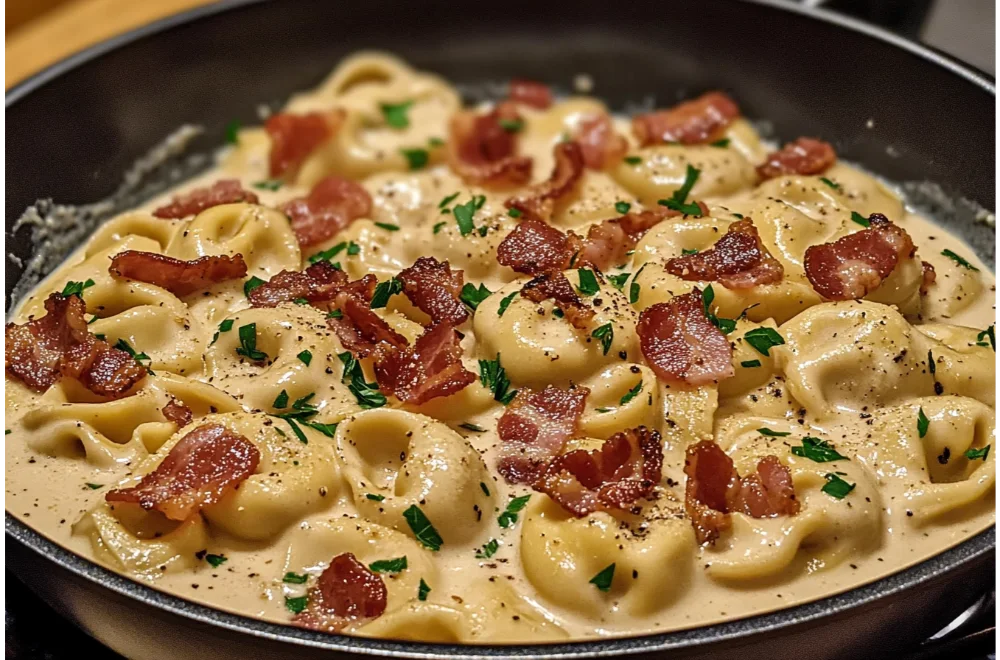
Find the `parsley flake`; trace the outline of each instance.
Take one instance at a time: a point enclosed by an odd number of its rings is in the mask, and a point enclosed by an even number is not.
[[[225,126],[225,141],[229,144],[236,145],[239,141],[239,132],[241,128],[241,122],[237,120],[232,120]]]
[[[442,228],[446,226],[448,222],[443,221],[436,223],[433,227],[433,232],[434,234],[438,234]]]
[[[400,153],[407,159],[409,170],[419,170],[425,167],[429,161],[429,154],[427,150],[422,148],[401,148]]]
[[[978,333],[976,345],[979,346],[990,346],[995,353],[995,324],[991,324],[988,328]],[[986,340],[988,337],[988,344]]]
[[[464,303],[472,310],[476,310],[481,302],[488,298],[492,293],[484,284],[480,284],[478,288],[470,283],[466,283],[462,289],[459,298]]]
[[[257,349],[256,323],[252,323],[241,326],[238,331],[240,342],[240,346],[236,348],[236,353],[253,361],[261,362],[268,359],[268,355],[264,352]]]
[[[727,148],[730,144],[730,138],[723,138],[710,143],[710,146],[720,148]]]
[[[355,397],[361,409],[370,409],[384,406],[387,402],[386,398],[378,389],[377,383],[367,383],[360,364],[350,352],[338,353],[338,357],[344,365],[342,383],[350,378],[348,389]]]
[[[376,573],[397,573],[404,570],[408,567],[407,556],[386,560],[378,560],[369,565],[369,569]]]
[[[842,499],[848,495],[856,486],[856,484],[852,484],[846,481],[836,474],[830,473],[823,476],[828,482],[822,486],[821,490],[836,499]]]
[[[418,600],[422,601],[426,601],[429,593],[431,589],[424,580],[425,579],[421,578],[419,583],[418,590]]]
[[[476,552],[475,557],[479,559],[487,559],[492,557],[499,549],[499,541],[495,539],[490,539],[487,543],[483,545],[481,549]]]
[[[290,584],[303,584],[307,582],[308,578],[307,574],[299,574],[292,572],[286,572],[283,577],[282,582]]]
[[[498,120],[498,123],[505,132],[512,133],[517,133],[524,129],[524,121],[519,118],[517,119],[502,119]]]
[[[312,352],[308,350],[304,350],[297,354],[297,358],[307,366],[309,366],[312,359]]]
[[[792,454],[798,456],[806,458],[819,463],[836,461],[841,460],[848,460],[846,457],[840,454],[826,441],[813,437],[807,436],[802,438],[802,446],[791,447]]]
[[[385,308],[391,296],[403,293],[403,285],[401,281],[394,277],[382,282],[377,285],[370,304],[371,309]]]
[[[94,279],[88,279],[84,282],[68,281],[61,292],[62,297],[68,297],[74,295],[82,298],[82,294],[84,290],[95,285]]]
[[[626,156],[623,160],[626,164],[634,166],[639,164],[642,162],[642,158],[638,156]]]
[[[498,308],[498,316],[502,317],[505,312],[517,294],[518,295],[519,291],[515,291],[510,294],[502,298]]]
[[[384,103],[380,104],[380,109],[387,124],[393,128],[404,129],[409,126],[408,112],[414,101],[410,100],[397,104],[392,104]]]
[[[972,460],[981,459],[985,462],[990,451],[991,444],[979,449],[971,448],[967,450],[964,454],[967,459]]]
[[[479,360],[480,378],[482,385],[492,392],[495,400],[500,402],[505,406],[509,404],[517,394],[517,390],[510,390],[510,382],[500,361],[500,355],[498,352],[495,360]]]
[[[769,437],[786,437],[792,434],[788,432],[775,431],[769,428],[765,427],[757,428],[757,432],[764,436]]]
[[[462,236],[466,236],[472,232],[475,228],[473,218],[475,214],[482,206],[485,201],[485,197],[481,196],[475,196],[468,202],[459,205],[455,205],[452,212],[455,217]]]
[[[438,207],[444,209],[460,195],[460,192],[457,192],[445,197],[439,202]]]
[[[773,347],[785,344],[785,340],[775,329],[766,327],[759,327],[747,331],[744,335],[744,340],[761,354],[765,356],[769,356],[769,351]]]
[[[612,323],[609,322],[599,327],[592,332],[592,337],[600,341],[603,351],[603,355],[607,355],[613,342],[614,334]]]
[[[490,491],[488,487],[484,482],[480,482],[480,485],[479,483],[481,489],[487,497],[490,496]]]
[[[727,335],[733,332],[736,327],[736,320],[721,318],[715,315],[711,310],[710,305],[714,300],[715,294],[712,285],[708,285],[702,293],[704,314],[709,321],[719,329],[722,333]]]
[[[620,201],[615,203],[615,210],[619,213],[623,215],[628,213],[631,207],[631,203]]]
[[[681,187],[676,190],[670,199],[663,200],[659,200],[658,204],[690,216],[699,217],[703,216],[701,208],[697,203],[687,203],[687,198],[698,179],[701,171],[689,164],[686,170],[685,180]]]
[[[151,358],[144,352],[138,352],[130,345],[128,341],[123,338],[119,338],[114,347],[127,353],[135,359],[139,364],[145,368],[150,375],[155,375],[151,368]]]
[[[88,482],[85,483],[88,489],[95,490],[102,488],[103,484],[94,483]],[[9,429],[8,431],[7,429],[6,433],[10,433]]]
[[[266,179],[254,183],[251,185],[255,188],[263,190],[276,191],[282,187],[283,183],[281,180],[275,179]]]
[[[588,582],[597,587],[597,589],[603,592],[609,592],[613,580],[616,564],[612,563],[597,574]]]
[[[595,294],[599,291],[599,285],[594,271],[586,268],[578,269],[579,282],[578,291],[585,296],[591,296]]]
[[[642,391],[643,385],[643,380],[641,380],[624,395],[620,398],[620,405],[625,405],[637,396]]]
[[[834,190],[841,191],[841,186],[837,183],[828,178],[824,177],[820,177],[820,181]]]
[[[212,339],[211,344],[214,344],[218,339],[221,333],[230,331],[234,324],[234,319],[226,319],[220,323],[218,327],[218,331],[214,334]]]
[[[385,501],[385,496],[380,494],[368,493],[364,496],[369,500],[379,502]]]
[[[265,281],[260,278],[256,276],[253,276],[245,282],[243,288],[245,296],[248,297],[253,290],[261,286],[266,283]]]
[[[859,213],[852,211],[851,214],[851,220],[856,223],[866,228],[870,227],[870,220]]]
[[[308,603],[308,596],[296,597],[294,598],[285,596],[285,605],[288,610],[296,614],[301,613],[306,607]]]
[[[918,410],[917,426],[919,437],[924,438],[928,432],[930,420],[926,415],[921,406]]]
[[[629,299],[630,304],[635,304],[638,300],[640,292],[640,286],[638,282],[638,279],[645,267],[645,263],[635,275],[630,286]]]
[[[744,368],[754,368],[761,367],[761,361],[757,359],[751,360],[741,361],[740,365]]]
[[[949,249],[946,249],[941,252],[941,255],[945,256],[957,263],[959,265],[971,271],[978,272],[978,268],[965,259]]]
[[[282,389],[278,396],[276,398],[273,403],[273,407],[277,409],[283,409],[287,407],[289,402],[289,396],[286,390]]]
[[[518,522],[518,513],[524,509],[530,499],[530,495],[519,496],[509,501],[506,508],[498,518],[498,524],[504,528],[509,528]]]
[[[415,504],[410,506],[407,510],[402,513],[415,537],[423,546],[433,551],[439,551],[443,543],[442,539],[432,524],[420,508]]]
[[[387,231],[395,232],[400,230],[399,226],[395,224],[382,222],[375,222],[374,225],[378,227]]]
[[[523,215],[522,211],[516,208],[511,208],[507,212],[509,217],[515,218],[519,218]]]
[[[228,558],[221,554],[206,554],[205,559],[213,568],[217,568],[227,561],[228,561]]]
[[[617,275],[610,275],[606,277],[614,287],[619,290],[623,290],[625,284],[630,277],[630,273],[624,272]]]

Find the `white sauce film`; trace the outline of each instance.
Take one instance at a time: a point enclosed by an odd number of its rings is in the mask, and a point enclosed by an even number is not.
[[[598,311],[620,326],[608,355],[544,304],[515,296],[501,317],[501,300],[531,279],[497,263],[496,246],[517,224],[502,204],[513,192],[468,185],[451,172],[440,149],[430,148],[428,165],[412,172],[402,152],[448,139],[448,120],[461,104],[450,83],[383,54],[361,54],[344,61],[318,89],[292,98],[288,112],[345,109],[341,130],[307,159],[294,184],[267,185],[270,141],[263,128],[244,128],[213,170],[147,205],[110,220],[24,300],[11,321],[20,324],[44,314],[43,301],[71,281],[95,283],[83,290],[91,331],[147,354],[152,372],[128,397],[106,402],[65,378],[38,394],[7,373],[6,510],[56,543],[155,588],[225,610],[284,624],[333,556],[350,551],[364,564],[407,557],[405,570],[381,574],[388,594],[384,615],[346,627],[349,634],[460,643],[538,642],[672,631],[768,612],[834,594],[893,573],[942,551],[994,524],[995,451],[969,460],[994,442],[994,351],[980,333],[995,322],[993,276],[962,241],[917,215],[870,175],[839,162],[820,176],[785,176],[760,183],[754,169],[770,150],[747,121],[739,118],[727,129],[725,146],[637,146],[626,119],[615,119],[616,129],[630,140],[628,158],[601,171],[586,170],[572,195],[558,204],[550,224],[585,235],[589,225],[622,215],[616,204],[649,209],[681,187],[689,164],[701,171],[690,197],[706,202],[709,215],[664,221],[645,234],[626,263],[606,275],[631,274],[622,291],[603,283],[599,295],[615,300]],[[344,348],[319,311],[303,304],[250,309],[241,278],[180,298],[157,286],[112,277],[109,258],[128,249],[182,258],[241,253],[251,276],[264,280],[309,265],[309,257],[344,242],[359,246],[335,257],[353,280],[371,272],[385,282],[420,256],[433,255],[492,292],[461,327],[463,362],[479,376],[477,361],[501,357],[513,389],[575,382],[591,389],[573,448],[593,448],[618,431],[645,424],[664,435],[664,480],[638,512],[600,512],[576,519],[543,493],[508,485],[497,472],[497,421],[505,409],[478,380],[454,395],[409,407],[397,401],[364,412],[342,378]],[[699,286],[665,272],[665,260],[712,246],[738,215],[750,217],[786,275],[779,284],[735,291],[714,283],[716,315],[733,320],[750,307],[731,335],[735,376],[714,385],[685,389],[658,381],[643,359],[633,330],[639,311]],[[188,431],[213,421],[251,440],[263,457],[257,471],[239,489],[180,524],[134,507],[105,503],[104,495],[149,473]],[[698,545],[684,510],[684,452],[689,443],[713,438],[746,474],[764,455],[775,454],[790,470],[801,509],[796,515],[757,519],[737,513],[715,544]],[[883,213],[910,234],[918,252],[862,301],[823,302],[804,276],[804,249],[860,230],[851,213]],[[323,243],[302,250],[279,207],[329,173],[353,178],[372,195],[374,211]],[[549,178],[553,148],[589,113],[606,110],[600,100],[583,96],[559,100],[546,110],[523,108],[518,150],[534,160],[534,183]],[[237,178],[261,203],[219,206],[177,221],[150,215],[175,195],[226,178]],[[284,419],[268,414],[282,389],[294,399],[313,394],[314,422],[338,427],[332,438],[306,425],[302,444]],[[420,313],[399,294],[377,313],[411,342],[421,333]],[[421,545],[402,514],[416,504],[443,539],[438,552]],[[236,329],[251,322],[270,361],[262,367],[241,358]],[[790,451],[808,437],[826,439],[846,460],[820,464]],[[441,201],[457,193],[450,206],[485,197],[466,236]],[[743,339],[748,330],[774,328],[786,342],[764,355]],[[181,431],[159,411],[172,399],[185,402],[196,419]],[[387,124],[382,105],[409,103],[405,127]],[[934,265],[937,281],[922,296],[920,259]],[[855,487],[841,499],[829,494],[830,472]],[[513,498],[529,495],[515,522],[503,514]],[[592,581],[612,563],[616,571],[606,591]],[[638,378],[643,395],[622,402]],[[926,372],[927,352],[935,355],[935,374]]]

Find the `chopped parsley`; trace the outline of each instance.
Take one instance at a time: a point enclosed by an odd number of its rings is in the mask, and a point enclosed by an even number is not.
[[[638,282],[638,278],[645,267],[645,263],[636,273],[630,286],[629,301],[631,304],[635,304],[638,300],[640,292],[640,286]]]
[[[464,204],[455,205],[452,212],[455,217],[462,236],[466,236],[472,232],[475,228],[473,218],[476,212],[482,207],[485,202],[485,196],[481,195],[476,195],[469,201]]]
[[[517,394],[517,390],[510,390],[510,382],[500,361],[500,355],[498,352],[495,360],[479,360],[480,378],[482,385],[492,392],[495,400],[500,402],[506,406],[510,403]]]
[[[456,192],[446,197],[439,202],[438,206],[440,209],[444,209],[460,195],[460,192]]]
[[[96,490],[101,488],[105,485],[96,483],[86,482],[85,484],[87,488],[91,489],[92,490]],[[6,430],[6,434],[10,434],[10,430]]]
[[[227,561],[228,561],[228,558],[221,554],[206,554],[205,559],[213,568],[217,568]]]
[[[263,361],[268,359],[268,355],[264,352],[257,349],[256,323],[252,323],[241,326],[238,331],[240,342],[240,346],[236,348],[236,353],[253,361]]]
[[[709,321],[714,325],[724,334],[729,334],[735,330],[736,326],[736,320],[717,317],[711,310],[710,306],[714,300],[715,294],[712,285],[708,285],[702,293],[704,314]]]
[[[499,541],[495,539],[490,539],[487,543],[483,545],[481,549],[476,551],[475,557],[479,559],[487,559],[492,557],[499,549]]]
[[[710,143],[710,146],[720,148],[727,148],[730,144],[730,138],[723,138]]]
[[[751,360],[741,361],[740,365],[744,368],[754,368],[761,367],[761,361],[757,359]]]
[[[976,345],[979,346],[990,346],[995,353],[995,324],[991,324],[988,328],[978,333]],[[988,337],[988,344],[986,340]]]
[[[442,228],[446,226],[448,222],[442,221],[437,223],[433,226],[433,230],[432,230],[434,234],[438,234]]]
[[[237,120],[232,120],[225,126],[225,141],[229,144],[237,145],[239,141],[239,132],[241,128],[241,122]]]
[[[379,502],[385,501],[385,496],[380,494],[368,493],[364,496],[369,500]]]
[[[594,271],[586,268],[578,269],[579,282],[578,291],[585,296],[590,296],[596,294],[599,290],[598,282]]]
[[[964,454],[967,459],[972,460],[981,459],[985,461],[990,451],[991,445],[987,445],[980,449],[969,448]]]
[[[516,208],[511,208],[507,212],[509,217],[515,218],[519,218],[523,215],[522,211]]]
[[[517,133],[524,129],[524,121],[519,118],[517,119],[502,119],[498,120],[498,123],[503,130],[509,133]]]
[[[369,565],[369,569],[376,573],[397,573],[404,570],[408,567],[407,556],[396,558],[376,561]]]
[[[442,539],[432,524],[420,508],[416,505],[411,505],[407,510],[402,513],[415,537],[423,546],[433,551],[439,551],[443,543]]]
[[[342,310],[338,309],[334,309],[327,313],[327,318],[342,318],[343,314]]]
[[[623,215],[628,213],[631,207],[631,203],[620,201],[615,203],[615,210],[619,213],[623,214]]]
[[[426,601],[429,593],[432,590],[422,577],[419,582],[418,591],[418,600],[422,601]]]
[[[625,405],[633,399],[642,391],[643,385],[643,380],[641,380],[624,395],[620,398],[620,405]]]
[[[275,179],[266,179],[254,183],[251,185],[255,188],[263,190],[276,191],[282,187],[283,183],[281,180]]]
[[[400,230],[399,226],[395,224],[382,222],[375,222],[374,225],[378,227],[387,231],[395,232]]]
[[[380,104],[380,109],[387,124],[393,128],[404,129],[409,126],[408,112],[414,101],[410,100],[397,104],[392,104],[384,103]]]
[[[127,353],[135,359],[139,364],[145,368],[150,375],[155,375],[151,368],[151,358],[144,352],[136,352],[134,348],[130,345],[128,341],[122,338],[119,338],[114,347]]]
[[[792,434],[788,432],[775,431],[769,428],[765,427],[757,428],[757,432],[764,436],[769,437],[786,437]]]
[[[852,484],[846,481],[836,474],[830,473],[823,476],[827,481],[820,490],[837,499],[842,499],[848,495],[856,486],[856,484]]]
[[[62,297],[68,297],[74,295],[82,298],[82,294],[84,290],[95,285],[94,279],[88,279],[84,282],[68,281],[61,292]]]
[[[313,357],[311,351],[307,350],[304,350],[297,354],[297,358],[306,365],[309,366]]]
[[[394,277],[377,285],[370,304],[371,309],[385,308],[389,300],[392,295],[401,294],[403,291],[403,285],[401,281]]]
[[[296,614],[301,613],[306,607],[308,603],[308,596],[296,597],[294,598],[285,596],[285,605],[288,610]]]
[[[616,275],[610,275],[606,277],[612,285],[619,290],[623,290],[623,288],[630,276],[630,273],[626,272]]]
[[[859,213],[852,211],[851,216],[851,220],[856,223],[866,228],[870,227],[870,221]]]
[[[473,423],[466,422],[459,425],[459,427],[468,430],[472,432],[481,433],[487,430]]]
[[[498,524],[504,528],[508,528],[514,525],[518,520],[518,513],[524,509],[530,499],[531,495],[524,495],[513,499],[509,501],[506,508],[498,518]]]
[[[829,462],[840,460],[848,460],[846,457],[840,454],[826,441],[813,437],[807,436],[802,438],[802,446],[791,447],[792,454],[798,456],[806,458],[818,463]]]
[[[505,312],[517,294],[518,295],[519,291],[515,291],[510,294],[502,298],[498,308],[498,316],[502,317]]]
[[[491,295],[492,293],[484,284],[480,284],[478,288],[470,283],[466,283],[463,287],[459,296],[460,300],[473,310],[477,309],[479,304]]]
[[[276,398],[273,403],[273,407],[277,409],[283,409],[287,407],[289,402],[289,396],[286,390],[282,389],[278,396]]]
[[[440,147],[445,145],[446,143],[442,138],[436,137],[431,137],[428,141],[429,147]]]
[[[350,378],[348,389],[355,397],[361,409],[370,409],[384,406],[387,402],[386,398],[378,389],[377,383],[368,383],[365,378],[360,364],[350,352],[338,353],[338,357],[344,365],[342,383]]]
[[[701,217],[702,215],[701,207],[695,202],[688,203],[687,198],[698,179],[701,171],[689,164],[686,170],[685,180],[681,187],[676,190],[670,199],[663,200],[659,200],[658,204],[690,216]]]
[[[409,170],[419,170],[425,167],[429,161],[429,155],[427,150],[422,148],[401,148],[400,153],[407,159]]]
[[[322,261],[330,261],[342,251],[347,250],[347,254],[352,256],[360,253],[360,246],[353,241],[348,242],[341,242],[324,251],[315,254],[309,257],[308,262],[312,264]],[[339,264],[334,264],[334,266],[339,268]]]
[[[957,263],[959,265],[969,270],[977,272],[980,270],[968,261],[951,250],[950,249],[946,249],[941,252],[941,255],[945,256]]]
[[[614,334],[612,323],[609,322],[599,327],[592,332],[592,337],[600,341],[603,351],[603,355],[607,355],[613,342]]]
[[[626,156],[623,160],[626,164],[634,166],[639,164],[642,162],[642,158],[638,156]]]
[[[595,409],[597,413],[604,413],[611,412],[613,408],[604,407],[600,407]]]
[[[775,346],[784,345],[785,341],[781,335],[774,329],[766,327],[759,327],[748,331],[744,335],[744,339],[747,343],[764,356],[769,356],[770,349]]]
[[[917,424],[918,434],[920,438],[924,438],[928,432],[930,420],[926,415],[921,406],[918,410]]]
[[[328,424],[312,421],[306,421],[305,423],[311,428],[320,432],[327,437],[334,438],[338,425],[337,423]]]
[[[841,191],[841,186],[837,183],[828,178],[824,177],[820,177],[820,181],[834,190]]]
[[[253,276],[245,282],[243,288],[245,296],[249,297],[250,293],[255,289],[265,284],[266,282],[257,276]]]
[[[616,564],[612,563],[594,576],[588,583],[592,584],[597,587],[597,589],[603,592],[609,592],[613,580]]]
[[[488,487],[485,483],[486,482],[480,482],[480,487],[486,496],[490,496],[490,491]]]
[[[682,249],[682,255],[686,255],[684,256],[698,254],[699,250],[695,249]]]
[[[304,574],[299,574],[292,572],[286,572],[283,577],[282,582],[290,584],[302,584],[306,583],[308,579],[308,575]]]

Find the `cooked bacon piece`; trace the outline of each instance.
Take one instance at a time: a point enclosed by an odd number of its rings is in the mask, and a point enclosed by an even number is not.
[[[54,292],[45,300],[46,315],[21,325],[7,324],[5,328],[5,366],[8,374],[24,382],[27,387],[38,392],[45,391],[61,377],[77,378],[86,388],[99,395],[114,398],[122,396],[146,375],[146,370],[128,353],[116,348],[90,334],[84,317],[85,303],[79,296],[64,296]]]
[[[174,399],[171,399],[168,403],[161,411],[163,415],[168,421],[173,422],[179,429],[191,423],[193,419],[193,412],[190,408]]]
[[[460,111],[450,120],[450,138],[448,142],[449,163],[453,171],[468,183],[488,185],[522,185],[531,179],[532,158],[516,156],[516,134],[506,129],[522,121],[514,103],[500,103],[492,112],[481,114],[471,111]]]
[[[562,272],[557,271],[541,275],[528,282],[521,290],[520,295],[536,303],[548,299],[554,300],[555,304],[564,314],[566,319],[575,327],[582,330],[588,328],[595,315],[593,309],[582,301],[570,282]]]
[[[344,110],[337,109],[329,112],[315,112],[304,114],[280,113],[271,116],[265,123],[265,129],[271,140],[271,148],[269,157],[270,177],[295,177],[300,167],[316,148],[336,134],[346,117]]]
[[[759,460],[756,472],[741,478],[738,473],[731,458],[714,442],[705,440],[687,447],[684,472],[687,476],[685,503],[686,512],[691,520],[699,543],[713,541],[730,526],[729,512],[739,512],[754,518],[776,517],[782,515],[795,515],[799,510],[790,471],[772,454]]]
[[[186,194],[175,196],[170,204],[158,208],[153,211],[154,216],[165,219],[178,219],[197,214],[209,208],[220,205],[235,203],[246,203],[257,204],[259,200],[255,194],[243,189],[239,180],[235,179],[224,179],[216,182],[210,187],[197,188]]]
[[[870,227],[843,237],[833,242],[812,246],[805,251],[804,266],[806,274],[814,289],[827,299],[836,300],[860,299],[874,290],[891,274],[900,260],[912,257],[915,252],[914,244],[905,230],[895,225],[882,214],[875,213],[869,216]]]
[[[692,292],[672,298],[669,302],[652,305],[642,311],[637,327],[642,353],[653,371],[664,381],[697,386],[716,382],[734,375],[732,363],[732,348],[726,337],[705,315],[701,291],[696,288]]]
[[[387,602],[387,590],[381,577],[370,570],[350,553],[343,553],[333,558],[328,566],[319,577],[316,585],[309,590],[306,610],[294,616],[294,622],[304,627],[327,632],[338,632],[350,624],[379,617],[385,611]]]
[[[362,186],[348,179],[333,175],[329,175],[316,183],[307,197],[290,200],[281,207],[281,211],[290,218],[292,228],[301,247],[309,247],[326,241],[350,225],[353,221],[370,215],[372,207],[372,198]]]
[[[443,322],[433,326],[422,334],[411,347],[400,349],[384,342],[377,345],[374,350],[374,370],[380,390],[387,394],[392,394],[405,403],[419,405],[434,398],[446,396],[456,393],[476,380],[476,375],[465,369],[462,363],[462,352],[459,335],[450,324]]]
[[[190,431],[176,444],[153,471],[145,475],[137,485],[108,492],[105,499],[109,502],[124,502],[137,504],[146,510],[157,510],[169,519],[183,521],[196,514],[203,508],[218,502],[254,473],[260,460],[260,452],[252,442],[219,424],[205,424]]]
[[[661,110],[639,115],[633,118],[632,125],[633,131],[642,146],[667,143],[677,143],[688,145],[708,143],[720,139],[729,125],[740,115],[739,108],[731,98],[722,92],[713,91],[665,110]]]
[[[506,409],[497,424],[497,432],[503,443],[500,448],[497,470],[511,483],[534,483],[542,474],[550,461],[561,453],[566,441],[576,435],[580,418],[590,389],[575,386],[565,389],[550,385],[539,392],[522,389]]]
[[[321,303],[332,301],[347,283],[348,277],[345,272],[335,267],[328,261],[320,261],[301,271],[282,271],[263,284],[252,290],[249,295],[251,306],[256,308],[267,307],[275,307],[280,304],[304,298],[316,307]]]
[[[625,137],[615,132],[609,116],[603,113],[582,118],[577,127],[574,137],[575,142],[579,144],[585,165],[589,169],[600,170],[609,165],[619,163],[628,151],[628,143]]]
[[[448,262],[441,262],[433,257],[420,257],[409,267],[400,272],[396,277],[403,283],[403,292],[412,303],[431,318],[434,323],[444,322],[455,326],[463,323],[468,317],[468,311],[459,298],[464,282],[464,274],[462,270],[452,271]]]
[[[933,265],[926,261],[921,261],[922,273],[922,280],[919,291],[921,295],[925,295],[929,292],[930,288],[936,281],[936,271]]]
[[[582,517],[601,509],[626,509],[639,500],[650,496],[662,478],[662,439],[657,431],[641,426],[631,430],[620,432],[605,441],[601,448],[593,451],[577,450],[558,456],[549,463],[541,477],[532,487],[546,493],[567,511],[578,517]]]
[[[546,85],[542,83],[534,81],[521,79],[514,79],[509,83],[508,99],[516,103],[521,103],[540,110],[544,110],[550,107],[553,102],[553,95],[550,88]]]
[[[583,172],[584,163],[582,150],[576,142],[563,142],[555,146],[553,151],[555,164],[549,179],[543,183],[533,186],[522,195],[505,201],[505,207],[519,210],[527,217],[547,221],[551,218],[557,200],[571,192]]]
[[[813,175],[822,173],[836,162],[836,153],[831,145],[824,141],[812,138],[801,137],[795,141],[787,144],[780,150],[769,154],[765,162],[756,168],[759,176],[763,179],[775,178],[779,176],[796,174],[801,175]]]
[[[181,297],[206,289],[219,282],[246,277],[247,267],[241,254],[229,255],[205,256],[194,260],[186,261],[151,252],[128,250],[115,255],[108,270],[115,277],[140,281],[156,285],[169,291],[175,295]]]
[[[385,342],[400,350],[408,345],[406,338],[396,332],[377,314],[369,306],[369,302],[350,291],[342,291],[335,297],[335,306],[341,310],[342,318],[328,318],[327,323],[336,333],[346,349],[363,357],[369,356],[380,342]]]
[[[731,223],[725,235],[710,248],[699,253],[673,258],[666,262],[665,269],[670,273],[685,280],[702,281],[717,281],[730,289],[748,289],[760,285],[781,282],[784,272],[782,264],[773,257],[762,241],[750,217]]]
[[[528,218],[518,224],[512,232],[506,236],[497,248],[497,260],[501,265],[508,266],[518,272],[533,275],[539,275],[547,272],[564,270],[568,265],[573,255],[580,247],[580,238],[572,233],[568,236],[558,229],[538,219]]]
[[[611,267],[625,262],[628,254],[648,230],[667,218],[681,216],[680,212],[661,207],[655,209],[627,214],[621,217],[607,220],[591,226],[579,252],[575,263],[580,266],[590,266],[604,272]]]

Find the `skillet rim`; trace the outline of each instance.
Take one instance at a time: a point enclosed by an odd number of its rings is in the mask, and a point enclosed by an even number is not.
[[[61,547],[5,511],[5,534],[29,550],[90,583],[169,614],[233,632],[274,641],[332,651],[389,657],[432,658],[444,656],[469,659],[507,657],[584,658],[696,648],[763,634],[776,633],[825,618],[843,616],[856,609],[877,604],[881,600],[935,581],[948,579],[951,574],[995,552],[995,524],[943,552],[903,570],[838,594],[774,612],[673,632],[552,644],[484,645],[439,644],[327,634],[230,613],[157,590],[115,572]],[[205,17],[259,3],[266,0],[225,0],[176,14],[102,41],[55,63],[14,86],[5,95],[5,109],[60,76],[114,50],[144,38]],[[854,18],[780,0],[740,0],[749,3],[787,11],[853,31],[884,42],[948,71],[996,97],[994,78],[943,53]]]

